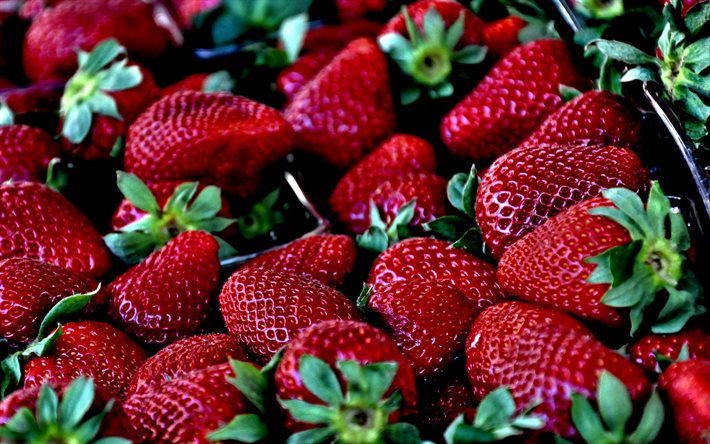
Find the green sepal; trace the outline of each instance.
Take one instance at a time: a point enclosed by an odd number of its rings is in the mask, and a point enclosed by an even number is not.
[[[244,443],[255,443],[264,440],[268,435],[268,427],[258,415],[254,414],[242,414],[234,417],[229,423],[217,430],[208,434],[207,437],[209,441],[234,441]]]
[[[544,38],[561,38],[555,27],[554,20],[548,16],[547,12],[534,1],[530,0],[501,0],[500,2],[508,11],[509,15],[516,16],[524,20],[528,24],[518,32],[518,42],[525,43]]]
[[[70,164],[64,164],[59,156],[51,159],[47,167],[47,172],[45,180],[45,185],[54,190],[60,193],[67,186],[69,179],[69,175],[67,169],[73,166]]]
[[[575,3],[575,9],[582,14],[588,17],[604,20],[610,20],[624,14],[625,9],[623,0],[600,1],[598,0],[580,0]]]
[[[560,95],[564,102],[568,102],[582,95],[582,92],[576,88],[570,86],[564,85],[560,85],[559,88]]]
[[[414,199],[401,207],[395,217],[388,223],[383,220],[378,208],[372,200],[370,203],[370,226],[366,232],[356,237],[356,241],[357,245],[364,249],[380,253],[401,240],[413,236],[410,228],[410,224],[413,219],[416,206],[416,199]]]
[[[213,73],[208,76],[203,83],[203,91],[208,93],[213,92],[230,92],[234,90],[236,83],[232,76],[226,70],[222,70]]]
[[[301,13],[284,20],[279,29],[279,40],[283,47],[289,63],[292,63],[296,61],[302,48],[309,26],[307,13]]]
[[[357,298],[356,303],[359,309],[365,309],[368,305],[373,292],[372,287],[365,283],[364,282],[361,291]]]
[[[43,319],[38,330],[37,337],[41,339],[46,337],[57,324],[60,319],[78,313],[86,307],[92,299],[101,289],[101,284],[99,284],[96,289],[88,293],[82,294],[75,294],[62,299],[50,309]]]
[[[14,117],[15,117],[14,113],[4,100],[0,100],[0,126],[8,126],[14,124]]]
[[[698,35],[710,22],[710,4],[707,2],[699,2],[687,12],[684,22],[686,27],[691,35]]]
[[[237,218],[237,226],[241,235],[246,239],[252,239],[266,235],[285,222],[285,217],[283,212],[278,206],[281,189],[277,188],[269,193],[260,201],[254,204],[249,213]]]

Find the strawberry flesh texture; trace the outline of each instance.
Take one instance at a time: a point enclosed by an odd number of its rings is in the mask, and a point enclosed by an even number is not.
[[[675,428],[680,442],[690,444],[707,444],[708,434],[710,430],[710,385],[710,360],[698,359],[693,359],[686,361],[678,362],[670,366],[659,379],[659,387],[665,392],[670,403],[675,423]]]
[[[483,29],[483,40],[484,44],[495,57],[503,57],[521,44],[518,37],[519,33],[527,24],[524,20],[516,16],[508,16],[493,22],[487,23]]]
[[[210,74],[201,73],[190,75],[162,89],[160,93],[161,97],[165,97],[178,92],[187,90],[192,91],[204,91],[205,82],[208,78]]]
[[[330,49],[326,49],[306,54],[300,57],[292,64],[281,71],[278,76],[276,82],[276,86],[279,91],[285,95],[288,100],[292,100],[298,91],[319,73],[322,68],[329,64],[338,51]]]
[[[656,334],[652,334],[645,336],[640,339],[630,347],[629,353],[632,360],[643,367],[650,372],[655,372],[657,367],[657,359],[656,355],[661,355],[676,361],[684,345],[687,349],[689,359],[701,358],[710,360],[710,334],[699,328],[694,328],[679,333],[666,335]]]
[[[59,155],[59,147],[50,135],[39,129],[23,125],[0,126],[0,183],[9,180],[22,180],[42,182],[45,180],[46,170],[51,160]]]
[[[409,225],[414,226],[420,226],[446,214],[446,204],[447,200],[446,193],[447,181],[435,174],[423,173],[411,173],[386,180],[380,184],[370,197],[378,209],[384,222],[389,225],[395,219],[401,208],[413,200],[416,200],[413,217]]]

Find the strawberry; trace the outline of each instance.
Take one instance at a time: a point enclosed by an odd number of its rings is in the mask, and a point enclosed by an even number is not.
[[[330,49],[307,53],[300,57],[292,64],[282,70],[279,74],[276,81],[276,87],[288,100],[292,100],[296,93],[320,72],[323,67],[327,66],[338,52],[338,50]]]
[[[483,41],[490,53],[499,58],[504,56],[521,44],[519,37],[520,31],[527,26],[527,22],[518,16],[511,15],[492,22],[486,23],[483,29]]]
[[[494,267],[461,249],[452,247],[450,243],[432,238],[413,238],[399,242],[382,253],[373,264],[367,283],[376,293],[388,285],[397,282],[415,279],[430,279],[451,285],[460,290],[479,310],[507,298],[496,282]]]
[[[545,420],[544,430],[552,431],[564,437],[570,437],[576,435],[570,420],[570,395],[574,392],[593,399],[600,374],[605,370],[621,380],[630,393],[631,399],[636,401],[648,396],[650,385],[641,369],[598,342],[582,324],[561,312],[520,302],[507,302],[487,308],[474,321],[467,339],[466,352],[467,371],[475,399],[479,400],[501,385],[509,387],[518,409],[523,409],[535,402],[541,402],[534,412]]]
[[[565,45],[561,40],[544,39],[531,42],[514,49],[499,61],[469,95],[444,117],[441,124],[441,137],[448,149],[455,155],[477,160],[494,158],[512,149],[533,131],[549,115],[564,104],[559,92],[561,84],[583,90],[587,82],[578,72]]]
[[[416,389],[412,369],[390,338],[378,329],[363,323],[351,321],[326,321],[312,326],[304,331],[287,346],[274,376],[277,397],[287,413],[286,425],[291,431],[301,431],[289,439],[294,440],[298,438],[303,442],[324,441],[330,439],[340,442],[382,442],[385,435],[405,433],[408,437],[418,433],[414,427],[405,423],[393,424],[413,409],[416,403]],[[303,421],[307,417],[299,412],[315,412],[327,409],[328,415],[320,414],[317,421]]]
[[[203,183],[216,185],[228,191],[244,196],[258,188],[262,170],[277,161],[291,149],[293,142],[293,131],[276,110],[245,98],[223,93],[211,93],[184,91],[163,98],[152,105],[138,117],[129,129],[124,162],[126,169],[147,182],[170,180],[198,180]]]
[[[680,359],[681,355],[685,349],[687,355],[687,359],[710,359],[710,334],[699,328],[695,328],[668,335],[660,335],[652,334],[642,337],[629,348],[629,353],[632,360],[643,367],[650,372],[655,372],[660,370],[659,364],[666,359],[672,362]]]
[[[309,276],[325,285],[333,286],[342,285],[346,276],[351,272],[354,266],[356,254],[355,244],[350,237],[342,235],[323,234],[310,236],[295,240],[285,246],[261,255],[245,264],[243,268],[261,268],[274,271],[308,275]]]
[[[387,0],[335,0],[335,4],[340,18],[348,20],[357,19],[364,17],[369,14],[383,11],[387,5]]]
[[[220,0],[170,0],[171,3],[176,13],[180,26],[184,29],[188,29],[192,28],[193,23],[196,17],[215,8],[220,4]]]
[[[691,270],[687,268],[686,253],[690,246],[689,234],[680,212],[671,211],[669,202],[655,181],[645,209],[640,198],[631,191],[620,188],[606,190],[601,197],[582,202],[552,218],[511,246],[502,257],[498,270],[498,281],[506,291],[522,299],[558,308],[586,320],[601,322],[609,326],[623,326],[629,316],[632,336],[640,327],[644,317],[654,333],[674,333],[680,331],[689,318],[704,311],[699,302],[700,288]],[[663,307],[656,315],[646,312],[653,303]]]
[[[663,374],[660,379],[659,385],[669,399],[675,421],[675,427],[680,443],[697,444],[706,444],[710,436],[710,405],[707,401],[710,397],[710,360],[693,359],[672,364]]]
[[[423,385],[421,389],[426,390],[420,397],[420,419],[427,430],[433,436],[441,436],[445,428],[459,415],[471,416],[475,411],[469,381],[463,376],[459,376],[458,372],[453,376],[447,376],[442,380],[438,380],[436,384]]]
[[[166,87],[161,90],[161,96],[167,96],[177,92],[187,90],[209,92],[231,92],[235,85],[235,81],[228,72],[223,70],[208,74],[203,73],[190,75],[181,80]]]
[[[170,44],[171,38],[169,31],[158,24],[154,16],[157,12],[155,3],[136,0],[109,0],[98,3],[81,0],[65,0],[60,3],[38,15],[31,25],[25,37],[23,52],[23,61],[26,74],[34,82],[45,80],[63,80],[69,78],[76,69],[77,65],[75,49],[88,50],[107,38],[113,37],[126,47],[130,54],[140,58],[154,57],[163,53]]]
[[[358,38],[363,37],[376,38],[382,27],[380,23],[374,21],[359,19],[330,25],[326,25],[309,29],[305,36],[302,48],[303,52],[309,53],[330,50],[339,51],[352,41]]]
[[[68,269],[74,272],[96,278],[102,276],[111,266],[110,258],[101,238],[88,219],[60,194],[43,185],[30,182],[11,182],[0,185],[0,258],[17,257],[27,257],[54,264]]]
[[[246,359],[246,353],[236,339],[228,335],[215,333],[215,334],[196,335],[185,338],[167,346],[143,363],[135,373],[128,391],[128,397],[155,389],[155,387],[168,381],[180,378],[193,371],[228,362],[230,358],[242,360]]]
[[[60,326],[61,333],[54,343],[49,353],[42,356],[33,358],[26,363],[24,369],[24,384],[25,388],[41,386],[46,380],[52,383],[70,380],[82,375],[94,378],[96,385],[106,391],[111,396],[122,400],[125,396],[133,374],[147,358],[145,352],[122,332],[106,323],[93,321],[77,321]]]
[[[380,318],[404,356],[410,362],[417,377],[424,378],[442,374],[461,353],[465,337],[478,311],[476,307],[456,288],[448,284],[426,279],[411,279],[382,286],[371,294],[365,294],[357,303],[366,306]]]
[[[351,232],[362,233],[368,228],[369,205],[370,195],[387,179],[411,173],[421,172],[426,173],[434,173],[436,166],[436,161],[434,149],[427,141],[418,137],[404,134],[396,134],[387,139],[379,146],[350,169],[340,180],[330,196],[329,203],[332,210]]]
[[[108,313],[115,323],[141,342],[148,344],[167,344],[195,332],[206,319],[210,300],[218,288],[219,274],[218,244],[210,234],[199,231],[186,231],[167,243],[164,247],[148,256],[146,260],[135,266],[114,280],[108,287],[110,295]]]
[[[360,38],[352,42],[344,49],[306,85],[298,91],[283,113],[296,132],[299,146],[306,151],[322,156],[328,163],[341,167],[351,165],[372,149],[381,141],[391,134],[396,123],[390,91],[386,60],[374,42],[366,38]]]
[[[638,149],[641,144],[641,123],[636,112],[630,109],[625,103],[621,97],[607,91],[589,91],[568,102],[548,117],[520,146],[533,147],[545,144],[560,145],[599,144]]]
[[[11,180],[23,180],[43,182],[51,160],[60,155],[59,147],[51,137],[42,130],[24,125],[11,125],[7,126],[0,126],[0,182]]]
[[[553,145],[543,145],[527,148],[518,148],[503,155],[493,163],[478,190],[476,198],[476,217],[484,239],[494,258],[499,259],[508,248],[524,235],[556,214],[586,199],[598,196],[605,189],[615,187],[626,187],[636,192],[646,190],[648,182],[648,172],[637,155],[628,149],[611,146]]]
[[[276,270],[252,267],[248,267],[234,273],[225,284],[219,296],[220,308],[228,331],[240,341],[255,358],[259,362],[267,362],[283,345],[287,343],[301,330],[320,321],[332,319],[342,319],[351,320],[360,318],[355,305],[339,292],[309,277]]]

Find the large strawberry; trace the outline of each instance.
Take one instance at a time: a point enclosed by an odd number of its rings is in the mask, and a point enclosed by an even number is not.
[[[147,182],[169,180],[198,180],[206,184],[214,184],[228,191],[243,195],[250,193],[258,187],[263,169],[277,161],[291,149],[294,137],[293,132],[287,123],[276,110],[245,98],[223,93],[208,93],[193,91],[183,91],[165,97],[152,105],[136,119],[129,129],[125,157],[125,168]]]
[[[469,95],[465,98],[441,121],[441,137],[452,154],[477,160],[494,158],[512,149],[527,136],[554,111],[564,104],[558,89],[563,85],[585,90],[586,81],[578,72],[563,41],[543,38],[516,48],[499,61]]]
[[[259,362],[266,362],[285,344],[303,329],[317,322],[333,319],[342,319],[351,320],[360,318],[356,306],[342,294],[310,277],[277,270],[249,267],[233,274],[224,286],[219,297],[221,311],[229,332],[238,339]]]
[[[51,263],[68,269],[74,272],[97,278],[104,274],[111,266],[110,257],[100,236],[87,218],[60,194],[41,184],[29,182],[11,182],[0,185],[0,258],[17,257],[28,257]]]
[[[650,372],[661,371],[660,365],[666,361],[674,362],[681,359],[681,354],[686,354],[685,359],[710,359],[710,334],[699,328],[692,328],[675,334],[665,335],[650,334],[641,338],[629,347],[629,353],[632,360]]]
[[[190,75],[177,82],[167,86],[161,90],[161,96],[165,96],[170,95],[176,92],[187,90],[209,92],[229,92],[235,87],[235,82],[228,71],[221,70],[210,74],[203,73]]]
[[[675,422],[675,428],[679,438],[679,442],[686,444],[706,444],[710,438],[710,400],[710,360],[694,359],[675,363],[670,366],[660,378],[660,387],[666,394],[670,402]]]
[[[298,91],[317,75],[323,67],[327,66],[334,57],[338,54],[339,49],[328,49],[311,52],[300,57],[292,64],[283,69],[279,74],[276,80],[276,87],[288,100],[292,100]]]
[[[529,148],[519,148],[507,153],[494,162],[478,189],[476,200],[476,217],[486,244],[489,248],[493,257],[499,259],[510,245],[554,215],[586,199],[598,196],[605,188],[626,187],[636,192],[644,191],[648,184],[648,173],[637,154],[627,149],[610,146],[558,145],[541,145]]]
[[[597,321],[612,326],[625,325],[625,317],[630,317],[632,335],[639,329],[645,318],[654,333],[673,333],[679,331],[691,317],[704,311],[699,301],[701,290],[688,266],[686,254],[690,246],[690,238],[681,213],[670,209],[670,203],[654,181],[646,208],[638,196],[629,190],[617,188],[605,191],[601,197],[588,200],[571,208],[551,219],[511,246],[499,262],[498,279],[505,290],[520,298],[564,310],[584,319]],[[654,316],[645,313],[652,305],[656,306]]]
[[[316,27],[309,29],[305,36],[303,43],[302,50],[305,53],[333,50],[339,51],[352,41],[358,38],[363,37],[376,38],[382,27],[382,24],[375,21],[360,19]]]
[[[47,169],[52,159],[59,156],[59,147],[51,137],[42,130],[24,125],[11,125],[7,126],[0,126],[0,183],[9,180],[24,180],[41,182],[45,180]]]
[[[349,166],[370,151],[395,129],[395,118],[385,57],[373,41],[365,37],[352,42],[344,49],[305,86],[299,90],[285,110],[284,115],[297,133],[299,146],[305,150],[321,156],[328,162],[337,166]]]
[[[200,231],[187,231],[176,237],[159,250],[151,254],[146,260],[135,266],[114,280],[108,287],[110,295],[108,314],[114,321],[135,338],[147,344],[165,344],[186,336],[196,331],[206,319],[210,300],[218,288],[219,274],[218,244],[211,235]]]
[[[486,24],[483,30],[483,41],[489,52],[496,57],[503,57],[515,48],[520,45],[519,34],[522,29],[526,27],[527,22],[518,16],[511,15]]]

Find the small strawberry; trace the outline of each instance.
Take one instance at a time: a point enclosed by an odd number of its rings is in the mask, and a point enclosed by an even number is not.
[[[388,0],[335,0],[335,4],[340,18],[346,20],[359,19],[369,14],[373,13],[382,12],[387,6]]]
[[[11,182],[0,185],[0,258],[17,257],[27,257],[54,264],[68,269],[74,272],[96,278],[102,276],[111,266],[110,257],[100,236],[87,218],[60,194],[41,184],[29,182]]]
[[[630,190],[618,188],[603,191],[603,197],[587,200],[555,216],[511,246],[501,259],[498,270],[498,280],[503,288],[514,296],[569,312],[583,319],[596,321],[611,326],[626,325],[625,317],[629,317],[632,336],[640,327],[645,318],[654,333],[674,333],[680,331],[690,318],[705,311],[699,302],[701,289],[687,263],[686,253],[690,246],[689,234],[681,213],[673,210],[658,184],[654,182],[645,208],[640,198]],[[647,312],[651,305],[663,306],[659,312]]]
[[[134,337],[146,344],[167,344],[195,332],[206,319],[210,301],[219,286],[219,273],[218,244],[210,234],[199,231],[188,231],[179,235],[146,259],[117,278],[109,285],[108,290],[110,294],[108,313],[114,322]]]
[[[177,92],[187,90],[207,92],[231,92],[234,88],[235,82],[228,71],[223,70],[208,74],[196,74],[190,75],[177,82],[166,87],[161,90],[161,96],[167,96]]]
[[[648,184],[648,172],[637,155],[628,149],[610,146],[556,145],[541,145],[528,148],[518,148],[503,155],[493,163],[478,190],[476,201],[476,216],[485,242],[494,258],[499,259],[508,248],[526,234],[556,214],[582,201],[599,195],[605,188],[626,187],[636,192],[644,191]]]
[[[385,58],[374,42],[365,37],[353,41],[296,94],[284,111],[284,115],[296,131],[299,145],[304,150],[322,156],[328,163],[341,167],[351,165],[372,149],[381,141],[391,134],[396,124]]]
[[[518,16],[511,15],[486,24],[483,29],[483,42],[491,54],[499,58],[504,56],[520,45],[519,34],[521,30],[527,26],[527,22]]]
[[[660,364],[665,360],[672,362],[679,360],[684,350],[687,355],[686,359],[710,359],[710,334],[699,328],[695,328],[682,331],[675,334],[663,335],[651,334],[643,337],[629,347],[629,353],[632,360],[643,367],[650,372],[656,372],[660,370]]]
[[[59,147],[51,137],[42,130],[24,125],[11,125],[7,126],[0,126],[0,183],[9,180],[23,180],[41,182],[45,179],[47,170],[52,159],[59,156],[60,152]]]
[[[327,66],[338,52],[338,50],[332,49],[328,49],[309,53],[300,57],[292,64],[283,69],[279,74],[276,81],[276,87],[288,100],[292,100],[296,93],[318,74],[323,67]]]
[[[305,328],[320,321],[335,319],[351,320],[360,318],[358,311],[354,304],[339,292],[309,277],[276,270],[249,267],[234,273],[225,284],[219,297],[220,307],[227,328],[230,334],[236,337],[259,362],[267,362],[282,346],[290,341],[292,337]]]
[[[544,39],[531,42],[514,49],[499,61],[469,95],[460,102],[441,122],[441,136],[448,149],[455,155],[477,160],[494,158],[512,149],[528,135],[553,112],[563,104],[559,91],[561,84],[583,90],[586,86],[586,81],[579,73],[563,40]]]
[[[690,444],[706,444],[710,438],[710,400],[710,360],[694,359],[672,364],[662,375],[659,382],[660,387],[669,399],[675,421],[675,428],[680,442]]]
[[[183,91],[163,98],[149,107],[129,128],[125,156],[125,168],[147,182],[170,180],[198,180],[203,183],[216,185],[225,190],[246,196],[258,187],[263,169],[277,161],[292,148],[294,135],[288,124],[276,110],[245,98],[223,93],[208,93],[192,91]]]

